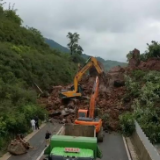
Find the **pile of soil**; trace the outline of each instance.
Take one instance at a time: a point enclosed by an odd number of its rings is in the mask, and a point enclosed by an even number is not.
[[[124,100],[124,99],[126,92],[124,77],[125,74],[129,74],[132,70],[138,70],[136,69],[145,70],[153,70],[160,71],[160,59],[156,58],[157,59],[149,59],[148,61],[144,62],[140,61],[138,57],[139,57],[140,53],[139,50],[135,49],[132,52],[132,56],[127,67],[123,67],[119,66],[113,67],[109,72],[105,74],[105,81],[103,80],[101,76],[100,80],[99,93],[97,100],[96,107],[98,107],[100,112],[100,115],[103,120],[103,124],[105,129],[108,130],[113,130],[115,131],[120,129],[119,126],[119,115],[127,111],[131,111],[131,101],[129,100]],[[76,117],[77,110],[80,108],[88,108],[89,106],[90,98],[93,86],[96,76],[95,68],[94,70],[93,67],[90,71],[91,74],[92,72],[92,76],[84,76],[80,83],[81,86],[83,91],[83,99],[79,100],[77,99],[73,99],[69,101],[63,102],[59,97],[59,93],[60,93],[62,89],[68,89],[72,86],[71,85],[65,86],[54,86],[50,95],[48,98],[41,98],[39,99],[39,103],[43,104],[45,107],[49,112],[50,117],[58,118],[60,122],[65,123],[73,123]]]
[[[107,115],[108,117],[107,121],[104,121],[104,128],[112,130],[116,130],[120,128],[119,127],[118,116],[130,108],[126,107],[121,104],[122,96],[125,94],[124,77],[122,73],[124,73],[125,69],[121,67],[115,67],[109,72],[105,75],[106,80],[104,82],[104,79],[100,78],[99,94],[97,100],[96,107],[98,107],[100,111],[100,115],[104,120],[104,115]],[[76,117],[77,109],[81,108],[85,109],[89,107],[90,97],[93,87],[96,76],[93,75],[91,76],[88,75],[83,78],[80,83],[81,86],[83,91],[83,97],[80,101],[80,99],[74,99],[67,101],[62,101],[59,97],[59,93],[60,93],[62,89],[66,89],[70,87],[71,86],[54,86],[50,95],[48,98],[41,98],[39,99],[39,103],[43,104],[45,107],[49,112],[50,117],[58,118],[60,122],[65,123],[73,123]]]

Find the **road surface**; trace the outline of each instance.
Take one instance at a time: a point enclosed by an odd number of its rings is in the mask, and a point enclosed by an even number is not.
[[[106,133],[104,139],[103,143],[99,143],[99,146],[102,151],[103,156],[102,160],[128,160],[126,151],[125,149],[123,140],[121,135],[117,133],[112,133],[110,134]],[[35,149],[31,149],[28,153],[20,156],[12,156],[7,160],[36,160],[44,149],[45,148],[45,144],[44,137],[46,130],[52,131],[55,135],[59,129],[60,129],[61,125],[56,123],[53,125],[49,123],[44,127],[35,135],[30,139],[30,143],[35,147]],[[40,159],[42,159],[41,157]]]
[[[102,160],[128,160],[127,154],[125,148],[122,136],[120,134],[112,132],[111,134],[106,133],[104,139],[103,143],[99,143],[99,146],[102,151],[103,156]]]
[[[34,149],[30,149],[27,154],[16,156],[12,156],[8,159],[6,160],[36,160],[44,149],[45,147],[45,134],[46,130],[48,130],[54,134],[56,134],[62,125],[61,125],[57,123],[53,124],[49,123],[41,129],[37,134],[32,137],[29,141],[32,146],[34,146]]]

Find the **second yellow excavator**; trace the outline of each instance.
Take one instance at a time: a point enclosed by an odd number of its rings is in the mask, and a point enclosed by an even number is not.
[[[74,85],[75,86],[71,87],[71,90],[62,90],[60,94],[59,95],[61,99],[74,98],[76,97],[77,98],[82,96],[82,92],[81,88],[79,84],[79,82],[84,74],[92,67],[94,66],[98,73],[98,74],[102,75],[102,76],[104,79],[105,81],[104,74],[105,76],[104,71],[103,69],[102,69],[98,63],[97,59],[93,57],[90,57],[86,62],[85,64],[75,76],[74,79]]]

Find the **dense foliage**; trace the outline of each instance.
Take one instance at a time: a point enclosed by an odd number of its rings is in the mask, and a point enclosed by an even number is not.
[[[123,114],[121,116],[120,114],[119,120],[120,118],[120,122],[122,133],[124,136],[131,136],[132,134],[135,130],[134,116],[130,113],[128,112]]]
[[[160,101],[160,72],[156,71],[147,71],[147,72],[140,70],[133,70],[130,74],[125,77],[125,84],[127,89],[127,93],[124,95],[124,99],[129,99],[132,103],[132,108],[134,111],[132,115],[128,115],[128,119],[125,119],[126,117],[125,118],[126,115],[122,115],[121,119],[124,116],[124,120],[122,124],[121,124],[123,128],[127,122],[127,120],[134,117],[139,123],[145,133],[149,138],[152,143],[160,143],[160,123],[159,125],[160,119],[160,109],[159,105]],[[146,61],[151,58],[159,58],[160,56],[160,45],[159,43],[155,41],[151,41],[151,44],[147,44],[147,49],[144,53],[140,55],[139,59],[142,61]],[[128,61],[132,56],[132,52],[130,52],[127,55]]]
[[[27,28],[22,26],[22,21],[13,8],[11,9],[4,10],[3,5],[0,5],[0,76],[1,74],[0,81],[0,150],[3,149],[7,141],[13,136],[18,133],[25,133],[29,131],[30,125],[30,119],[37,115],[38,115],[41,120],[43,120],[45,112],[37,103],[36,100],[39,93],[39,88],[44,91],[48,90],[52,85],[65,84],[73,81],[73,77],[77,69],[78,69],[77,64],[84,61],[79,57],[71,57],[69,54],[67,55],[56,50],[51,49],[45,42],[43,37],[39,31],[33,28]],[[73,61],[77,61],[74,63]]]
[[[135,119],[138,121],[142,128],[145,133],[153,143],[160,143],[160,123],[159,125],[160,117],[160,110],[159,106],[160,98],[160,83],[159,85],[160,79],[160,72],[156,71],[152,71],[146,72],[139,70],[135,70],[134,72],[133,70],[131,77],[127,76],[126,79],[126,86],[128,90],[127,95],[133,98],[132,108],[134,109],[134,113],[133,114]]]

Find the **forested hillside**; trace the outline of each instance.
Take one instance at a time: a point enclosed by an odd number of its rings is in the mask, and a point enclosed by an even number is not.
[[[106,71],[109,71],[112,67],[120,65],[118,66],[127,66],[127,63],[120,62],[116,61],[108,60],[104,60],[104,59],[100,57],[96,57],[98,61],[100,61],[103,65]],[[45,42],[52,48],[65,53],[69,53],[70,52],[68,48],[61,45],[54,41],[50,39],[45,38]],[[82,56],[84,59],[88,59],[89,55],[86,54],[82,54]]]
[[[45,42],[52,48],[60,51],[65,53],[69,53],[70,52],[68,48],[66,47],[64,47],[56,42],[50,39],[46,38],[45,37]]]
[[[17,133],[26,133],[30,128],[30,119],[37,115],[38,115],[41,120],[44,116],[44,111],[38,106],[36,100],[39,93],[39,87],[43,92],[53,85],[66,84],[72,81],[75,73],[77,69],[77,63],[73,63],[70,55],[66,55],[50,48],[44,41],[43,37],[39,31],[33,28],[28,28],[22,27],[22,20],[16,13],[13,9],[4,10],[2,5],[0,5],[0,76],[0,141],[0,150],[3,148],[8,140]]]

